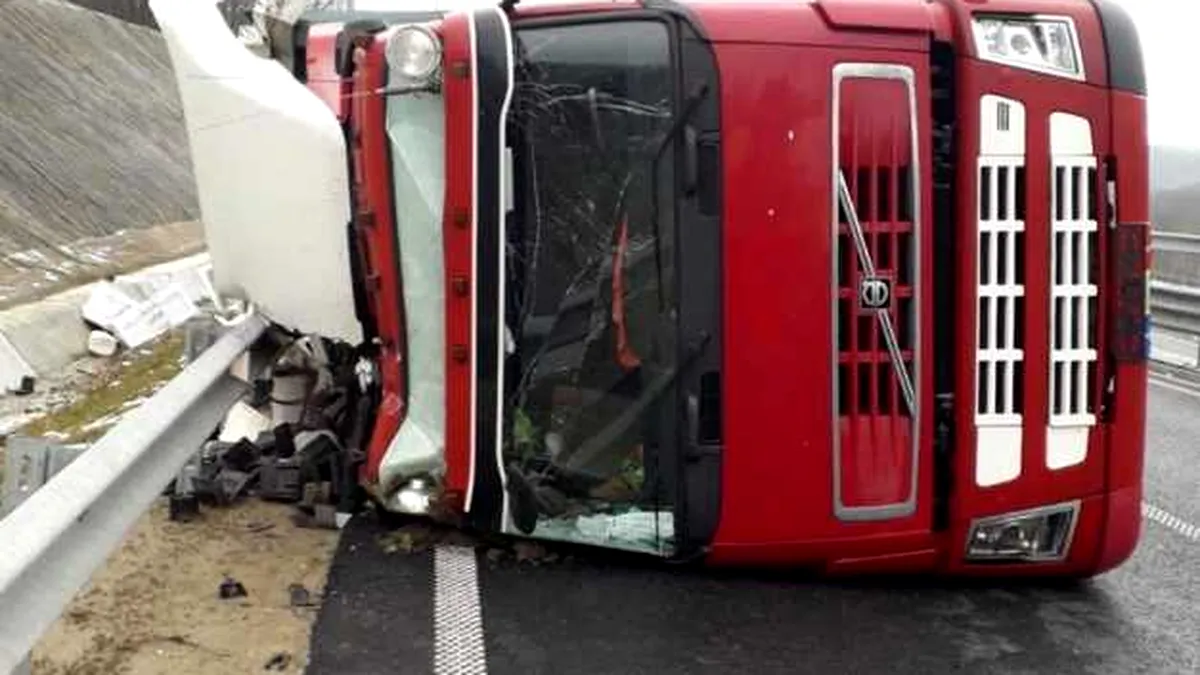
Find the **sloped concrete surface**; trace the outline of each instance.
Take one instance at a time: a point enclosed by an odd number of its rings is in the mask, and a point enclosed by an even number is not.
[[[89,329],[82,317],[82,307],[95,289],[96,284],[88,284],[50,296],[39,301],[0,312],[0,395],[4,387],[14,387],[23,375],[33,374],[44,376],[57,373],[86,352]],[[208,255],[203,253],[169,263],[154,266],[120,277],[150,288],[161,288],[169,284],[177,284],[195,302],[206,297],[207,289],[201,279],[201,272],[209,263]]]
[[[182,113],[165,45],[159,33],[57,0],[0,0],[0,253],[55,246],[128,229],[196,219],[198,212]]]

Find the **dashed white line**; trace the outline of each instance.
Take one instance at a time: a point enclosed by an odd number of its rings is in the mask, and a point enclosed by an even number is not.
[[[447,546],[435,550],[434,675],[486,675],[487,667],[475,550],[469,547]]]
[[[1160,508],[1143,501],[1142,512],[1144,517],[1161,525],[1192,541],[1200,541],[1200,528]]]

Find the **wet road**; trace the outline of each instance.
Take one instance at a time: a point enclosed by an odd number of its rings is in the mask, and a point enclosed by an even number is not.
[[[587,673],[620,675],[670,673],[974,673],[1004,675],[1078,673],[1111,675],[1200,673],[1200,529],[1200,396],[1173,386],[1152,386],[1144,534],[1137,555],[1122,568],[1084,584],[1065,587],[996,587],[914,583],[833,584],[793,579],[666,570],[622,560],[577,560],[535,567],[507,561],[465,560],[450,555],[452,549],[387,555],[374,540],[378,532],[366,521],[349,526],[331,575],[329,595],[314,633],[311,675],[374,673]]]

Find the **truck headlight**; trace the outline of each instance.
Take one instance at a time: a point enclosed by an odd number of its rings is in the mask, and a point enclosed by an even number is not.
[[[978,519],[973,522],[969,531],[966,558],[974,562],[1038,562],[1059,561],[1067,556],[1074,530],[1080,503],[1076,501],[1025,511]]]
[[[434,495],[434,487],[431,481],[424,478],[412,478],[396,494],[392,506],[396,512],[413,515],[428,515]]]
[[[1030,16],[1010,16],[975,14],[972,24],[977,54],[980,59],[1078,80],[1085,78],[1078,35],[1073,20],[1068,17]]]
[[[420,25],[409,25],[399,29],[389,38],[386,48],[386,59],[389,65],[396,73],[416,84],[424,84],[433,82],[438,74],[441,63],[442,49],[440,39],[431,29]]]

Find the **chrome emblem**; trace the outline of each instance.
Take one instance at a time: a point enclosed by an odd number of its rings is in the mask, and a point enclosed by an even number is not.
[[[860,283],[859,292],[860,309],[867,311],[881,311],[889,309],[892,301],[892,294],[891,281],[885,278],[868,276],[862,279]]]

